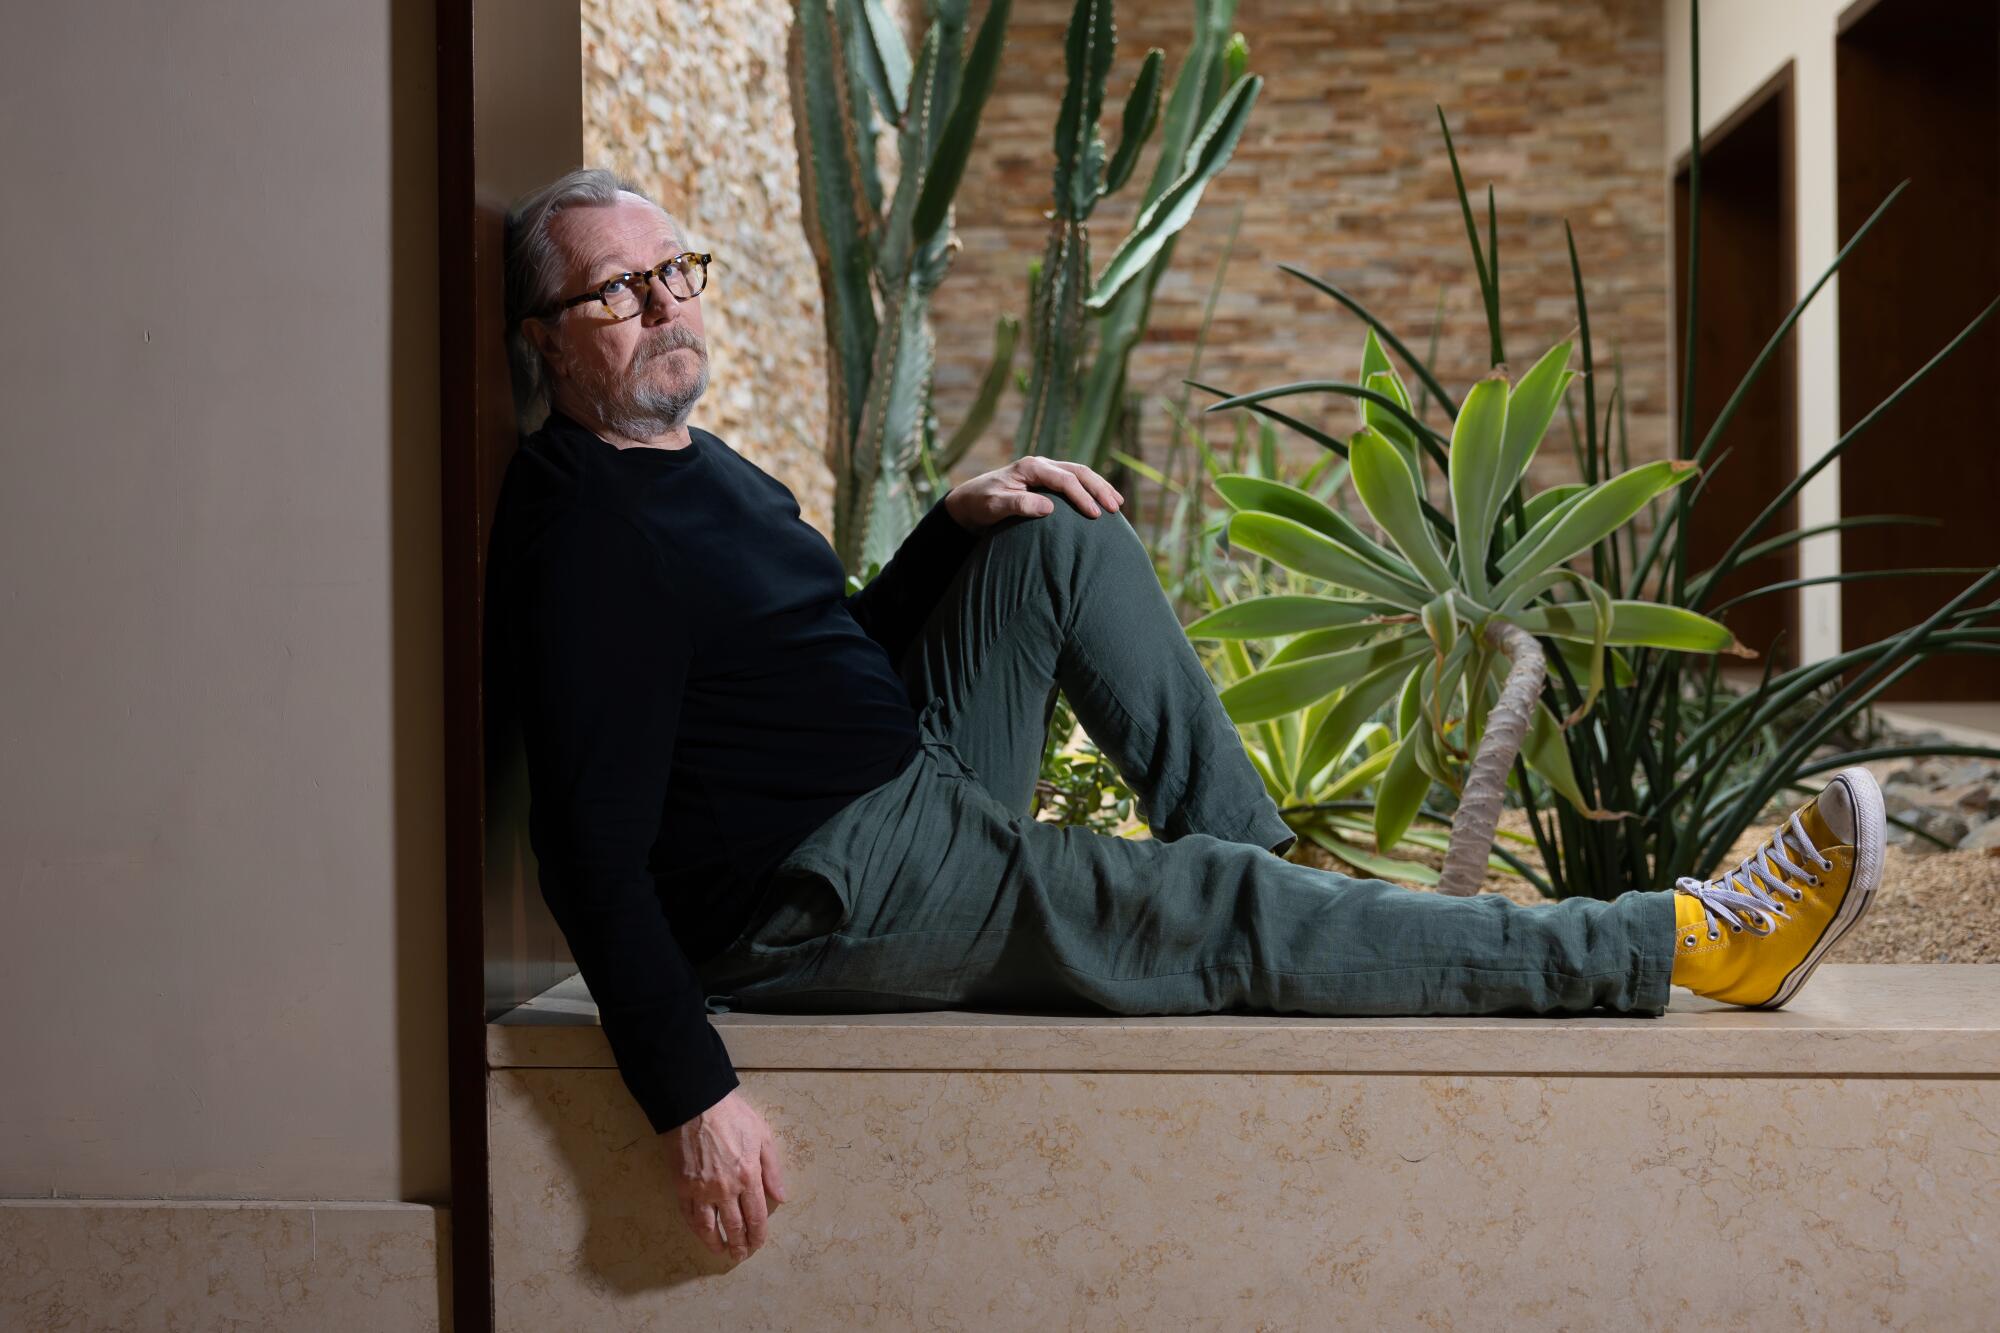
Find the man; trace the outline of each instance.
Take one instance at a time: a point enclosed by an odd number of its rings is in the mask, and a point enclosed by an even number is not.
[[[840,562],[784,486],[686,419],[709,382],[701,303],[706,266],[665,212],[605,172],[576,171],[525,198],[508,219],[508,317],[522,392],[552,409],[508,466],[492,541],[493,641],[514,679],[529,764],[531,834],[544,894],[590,988],[625,1082],[668,1146],[687,1222],[710,1249],[748,1256],[786,1192],[770,1127],[742,1095],[708,1007],[836,1011],[1008,1006],[1127,1013],[1455,1014],[1608,1009],[1658,1015],[1674,983],[1737,1005],[1782,1005],[1870,902],[1883,859],[1881,795],[1864,769],[1846,770],[1723,880],[1526,908],[1494,895],[1455,899],[1322,871],[1277,856],[1294,843],[1173,613],[1114,488],[1087,466],[1031,456],[949,488],[871,585],[847,597]],[[1057,688],[1139,794],[1152,838],[1124,839],[1034,820],[1032,792]]]

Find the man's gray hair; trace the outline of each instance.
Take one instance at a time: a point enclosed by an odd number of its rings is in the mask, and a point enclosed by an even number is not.
[[[607,206],[617,203],[620,193],[628,193],[661,207],[633,182],[602,168],[585,168],[572,171],[520,198],[506,216],[504,248],[505,320],[515,399],[524,426],[546,414],[549,373],[540,352],[520,327],[522,320],[554,315],[553,305],[566,294],[560,289],[570,260],[550,234],[550,224],[559,213],[572,206]],[[682,249],[687,241],[679,220],[662,208]]]

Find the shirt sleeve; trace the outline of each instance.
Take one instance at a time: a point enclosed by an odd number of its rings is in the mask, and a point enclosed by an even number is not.
[[[657,1133],[672,1129],[711,1107],[740,1083],[720,1036],[707,1020],[704,990],[670,924],[647,861],[662,818],[677,724],[693,653],[692,635],[656,548],[628,519],[609,512],[578,509],[540,532],[518,563],[511,618],[518,651],[518,688],[530,792],[530,841],[538,861],[541,890],[588,986],[623,1080]]]
[[[844,599],[844,605],[869,636],[885,647],[892,661],[899,661],[908,645],[915,639],[941,596],[977,540],[979,534],[963,529],[945,508],[945,495],[940,496],[874,579],[864,587]]]

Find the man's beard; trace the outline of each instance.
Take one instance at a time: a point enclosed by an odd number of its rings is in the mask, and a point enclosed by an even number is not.
[[[704,339],[681,325],[668,325],[639,346],[626,373],[592,371],[579,375],[579,388],[606,427],[626,439],[652,439],[681,427],[709,384],[709,368]],[[648,379],[654,363],[681,347],[692,349],[699,363],[695,377],[678,391],[659,388]]]

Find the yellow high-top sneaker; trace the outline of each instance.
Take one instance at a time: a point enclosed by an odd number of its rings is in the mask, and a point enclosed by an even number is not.
[[[1872,900],[1884,863],[1885,819],[1881,791],[1867,768],[1842,769],[1820,793],[1792,814],[1757,851],[1724,876],[1707,882],[1684,876],[1676,884],[1677,939],[1671,981],[1699,995],[1746,1007],[1775,1009],[1788,1002],[1831,946],[1862,917]]]

